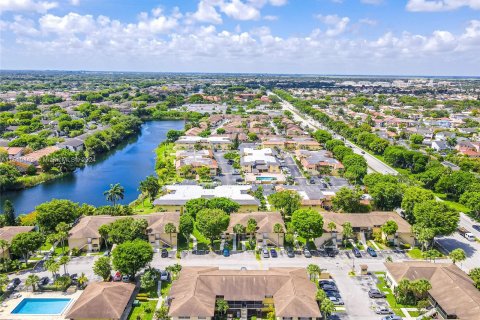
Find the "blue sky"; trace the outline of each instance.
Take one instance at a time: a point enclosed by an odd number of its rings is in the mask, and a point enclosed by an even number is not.
[[[181,0],[1,0],[0,5],[0,68],[5,69],[39,69],[133,71],[230,72],[346,74],[449,75],[480,75],[480,0]]]

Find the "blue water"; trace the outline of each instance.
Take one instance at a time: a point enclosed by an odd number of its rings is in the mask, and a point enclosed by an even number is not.
[[[108,189],[110,184],[120,183],[125,188],[125,198],[119,203],[128,204],[139,196],[139,182],[149,175],[154,174],[155,155],[154,151],[158,144],[166,139],[166,133],[171,129],[180,130],[184,129],[184,121],[151,121],[143,124],[139,135],[125,142],[109,153],[97,158],[95,162],[77,170],[73,173],[61,178],[44,183],[29,189],[0,194],[0,211],[2,211],[4,201],[8,199],[13,203],[16,214],[29,213],[38,205],[53,199],[68,199],[80,203],[87,203],[95,206],[108,205],[103,192]]]
[[[12,312],[12,314],[40,314],[57,315],[62,313],[71,300],[67,298],[24,298],[17,306]]]

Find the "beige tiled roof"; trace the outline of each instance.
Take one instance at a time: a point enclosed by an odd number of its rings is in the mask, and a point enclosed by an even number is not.
[[[285,230],[284,222],[280,213],[278,212],[253,212],[249,213],[232,213],[230,216],[230,222],[226,232],[233,233],[233,228],[236,224],[240,224],[246,227],[250,218],[256,219],[257,223],[257,233],[269,233],[273,232],[273,228],[276,223],[280,224],[283,228]]]
[[[31,231],[36,227],[32,226],[8,226],[0,228],[0,239],[10,242],[17,234]]]
[[[66,318],[73,319],[120,319],[135,289],[135,285],[129,283],[115,282],[96,282],[88,285],[84,291],[72,306],[66,314]]]
[[[346,222],[350,222],[353,228],[354,227],[364,228],[369,227],[379,227],[383,225],[386,221],[392,220],[396,222],[398,226],[398,232],[403,233],[407,233],[411,232],[411,228],[410,224],[395,212],[373,212],[369,213],[322,213],[324,220],[324,228],[326,229],[329,223],[333,221],[337,225],[336,231],[340,232],[344,231],[342,225]]]
[[[316,287],[308,278],[306,270],[301,268],[272,268],[268,270],[223,270],[213,267],[184,267],[181,272],[179,279],[175,281],[170,292],[171,304],[169,312],[170,316],[210,317],[214,316],[216,296],[223,296],[226,301],[262,301],[268,297],[273,297],[277,317],[321,317],[318,305],[315,299]]]
[[[463,271],[454,264],[442,263],[433,263],[421,261],[410,261],[399,263],[385,263],[387,270],[397,282],[405,278],[410,280],[423,279],[428,279],[432,286],[432,288],[429,293],[441,307],[444,310],[451,315],[456,315],[458,319],[467,320],[480,320],[480,291],[474,287],[473,282]]]

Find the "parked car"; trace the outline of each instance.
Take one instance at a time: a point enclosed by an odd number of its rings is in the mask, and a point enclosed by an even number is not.
[[[163,281],[168,281],[170,279],[170,275],[168,271],[164,270],[160,272],[160,280]]]
[[[127,275],[123,275],[122,277],[122,281],[125,282],[130,282],[130,277]]]
[[[22,281],[18,278],[14,278],[7,286],[7,290],[14,290],[21,282]]]
[[[368,292],[369,297],[372,298],[385,298],[386,296],[385,294],[377,289],[370,289]]]
[[[315,180],[313,179],[311,179],[309,180],[310,184],[315,184]]]
[[[331,283],[327,283],[329,284],[321,284],[320,287],[321,289],[326,290],[331,290],[338,291],[338,289],[335,284]]]
[[[163,248],[161,251],[161,257],[163,258],[167,258],[169,254],[168,253],[167,249]]]
[[[233,165],[234,161],[230,159],[231,160],[229,160],[226,162],[230,165]]]
[[[48,285],[48,284],[50,281],[49,277],[43,277],[38,281],[37,285],[39,286],[43,286]]]
[[[352,247],[352,251],[355,257],[360,258],[362,257],[360,250],[358,248],[354,247],[353,249]]]
[[[70,279],[71,279],[73,284],[76,284],[78,280],[78,274],[75,273],[75,274],[70,275]]]
[[[113,281],[121,281],[122,279],[122,275],[118,270],[113,277]]]
[[[230,256],[230,252],[228,248],[224,248],[223,251],[223,255],[224,257],[228,257]]]
[[[270,252],[271,257],[273,258],[277,258],[278,256],[277,251],[275,249],[271,249]]]
[[[367,252],[371,255],[369,256],[376,257],[377,257],[377,254],[375,250],[371,247],[367,247]]]
[[[338,291],[334,290],[324,290],[325,294],[326,292],[327,297],[331,297],[332,295],[332,297],[341,298],[341,296]]]
[[[399,316],[395,315],[389,315],[387,316],[382,318],[381,320],[402,320],[403,318]]]
[[[312,256],[312,254],[310,252],[306,247],[303,252],[304,256],[307,258],[311,258]]]
[[[336,286],[335,282],[332,280],[320,280],[319,283],[320,286],[325,285],[334,285]]]
[[[110,251],[108,250],[104,252],[103,255],[104,256],[110,256]]]
[[[294,258],[295,256],[294,250],[290,247],[288,248],[287,249],[287,256],[290,258]]]
[[[342,299],[337,297],[331,296],[327,296],[330,301],[332,301],[334,305],[344,305],[344,303]]]
[[[330,257],[335,257],[336,253],[336,251],[335,250],[331,248],[327,248],[326,250],[325,248],[325,251],[329,258]]]
[[[263,258],[269,258],[270,257],[269,252],[267,249],[263,249]]]
[[[389,308],[385,306],[382,306],[375,308],[375,312],[378,314],[393,314],[393,311]]]

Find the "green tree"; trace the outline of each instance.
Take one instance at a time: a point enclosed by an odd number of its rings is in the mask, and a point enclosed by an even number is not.
[[[168,142],[172,143],[176,141],[182,136],[184,135],[184,131],[182,130],[173,130],[173,129],[168,131],[166,137]]]
[[[213,246],[214,240],[219,238],[222,233],[227,230],[229,222],[229,216],[223,211],[219,209],[202,209],[197,214],[197,228],[204,236],[210,240],[211,247]]]
[[[8,190],[12,187],[13,187],[16,182],[17,178],[21,175],[19,171],[12,165],[7,163],[0,163],[0,191],[3,191]]]
[[[249,218],[247,222],[246,231],[246,232],[250,234],[250,239],[253,236],[257,229],[257,221],[253,218]]]
[[[160,189],[160,183],[159,185],[158,180],[155,176],[151,175],[146,177],[146,179],[140,182],[139,191],[144,195],[149,197],[151,203],[153,203],[153,201],[158,193]]]
[[[327,298],[325,291],[322,289],[317,289],[316,296],[316,300],[320,302],[324,300],[326,298]]]
[[[343,187],[334,195],[336,196],[332,199],[333,209],[338,212],[352,213],[360,211],[360,202],[361,192],[358,190],[353,190],[347,187]]]
[[[172,244],[172,235],[173,233],[177,233],[177,229],[173,223],[167,223],[164,227],[164,232],[168,234],[169,234],[170,240],[170,244]]]
[[[273,207],[278,210],[282,211],[284,217],[289,216],[300,207],[301,199],[300,195],[296,191],[288,190],[284,190],[271,194],[268,198],[268,200]]]
[[[6,200],[3,207],[3,213],[5,217],[5,224],[8,226],[14,226],[16,225],[16,221],[14,208],[13,205],[10,200]]]
[[[324,316],[325,316],[326,320],[336,309],[334,303],[329,299],[327,298],[323,300],[322,301],[320,305],[320,309]]]
[[[169,310],[167,306],[166,305],[162,305],[160,308],[155,311],[155,319],[160,320],[171,320],[171,318],[172,317],[168,316]]]
[[[88,279],[85,274],[85,273],[82,272],[80,276],[79,276],[77,280],[78,286],[81,289],[83,289],[86,285],[88,283]]]
[[[0,239],[0,248],[2,252],[2,254],[10,247],[9,242],[3,239]],[[3,272],[5,272],[8,268],[8,260],[6,255],[3,255],[2,263],[3,267]]]
[[[324,130],[317,130],[312,134],[315,139],[320,143],[323,144],[332,139],[332,136],[328,131]]]
[[[280,234],[284,233],[285,232],[284,229],[282,225],[278,223],[276,223],[273,227],[273,232],[277,234],[277,245],[280,246],[280,242],[279,240]]]
[[[397,183],[382,183],[377,184],[370,188],[369,187],[369,192],[373,199],[376,207],[382,210],[386,211],[390,211],[400,206],[402,201],[403,192],[403,188]]]
[[[208,199],[202,198],[195,198],[197,199],[192,199],[187,201],[185,204],[185,212],[189,214],[194,218],[196,217],[197,213],[198,212],[203,209],[207,208]]]
[[[62,254],[65,254],[65,242],[68,238],[68,233],[70,229],[70,225],[64,222],[60,222],[55,228],[56,232],[56,238],[60,241],[62,248]]]
[[[241,224],[237,224],[233,226],[233,231],[236,235],[237,239],[237,244],[239,240],[239,235],[243,235],[245,233],[246,227]]]
[[[469,172],[461,171],[455,171],[448,175],[443,175],[438,181],[435,185],[436,192],[441,192],[446,194],[448,198],[458,200],[461,194],[465,192],[470,184],[478,182],[478,181],[474,174]]]
[[[332,238],[333,236],[334,229],[335,231],[336,229],[337,228],[335,223],[332,221],[328,223],[327,227],[330,231]]]
[[[413,293],[415,296],[417,301],[421,300],[426,298],[428,292],[432,287],[429,281],[425,279],[417,279],[417,280],[410,282],[410,289]]]
[[[229,307],[228,303],[226,300],[222,299],[217,299],[216,301],[215,308],[216,312],[217,312],[222,315],[223,315],[228,311]]]
[[[21,256],[24,258],[25,263],[27,263],[30,254],[40,248],[43,243],[44,239],[43,235],[37,232],[26,232],[15,235],[11,242],[10,249],[14,254]]]
[[[61,256],[58,262],[61,266],[62,264],[64,268],[64,274],[65,274],[69,273],[67,271],[67,265],[70,261],[70,257],[66,255],[62,255],[64,256]]]
[[[50,259],[45,261],[44,265],[46,269],[47,270],[51,272],[52,272],[52,278],[55,278],[55,276],[59,270],[60,269],[60,265],[54,259]]]
[[[471,211],[477,218],[480,217],[480,191],[474,192],[470,191],[466,191],[460,198],[460,203],[464,205],[471,210]]]
[[[35,292],[36,286],[40,279],[37,275],[33,274],[29,274],[25,282],[25,284],[27,287],[27,288],[31,286],[32,287],[32,291]]]
[[[93,266],[93,271],[95,275],[102,277],[103,281],[109,281],[111,274],[112,269],[109,256],[108,257],[103,256],[98,258],[95,262]]]
[[[107,201],[112,202],[113,206],[115,206],[117,201],[122,200],[124,197],[125,190],[124,189],[119,183],[115,184],[110,184],[110,188],[104,192],[105,198],[106,196]]]
[[[323,234],[323,218],[319,212],[312,209],[300,209],[293,212],[291,223],[294,230],[302,237],[308,240],[313,239],[319,237]]]
[[[79,205],[69,200],[63,200],[53,199],[52,201],[41,204],[36,207],[35,210],[37,213],[36,221],[42,231],[46,233],[50,233],[55,231],[55,227],[62,222],[69,224],[73,223],[81,214]]]
[[[415,222],[413,213],[415,205],[421,203],[432,200],[435,200],[435,197],[432,191],[417,187],[408,187],[405,191],[402,199],[401,206],[405,213],[405,216],[411,225]]]
[[[188,240],[191,233],[193,232],[194,228],[194,221],[193,217],[189,214],[185,213],[180,216],[179,227],[179,232]]]
[[[0,275],[0,293],[1,293],[5,292],[5,288],[6,286],[9,282],[8,276],[6,274],[2,273]]]
[[[237,202],[233,201],[230,199],[224,197],[221,197],[217,198],[213,198],[208,200],[207,204],[207,208],[212,209],[218,209],[223,211],[228,214],[230,214],[239,210],[240,206]]]
[[[415,205],[414,209],[415,225],[424,229],[431,229],[434,236],[447,235],[452,234],[457,228],[459,221],[459,213],[444,203],[432,200]]]
[[[434,230],[430,228],[425,228],[421,225],[414,224],[412,228],[416,238],[418,242],[420,242],[422,246],[422,251],[425,251],[429,246],[432,242],[435,236]]]
[[[116,220],[107,225],[108,233],[108,239],[113,243],[118,244],[123,243],[127,241],[132,241],[136,239],[144,239],[146,236],[146,232],[148,225],[147,220],[143,219],[135,219],[131,217],[127,217]]]
[[[350,222],[349,223],[348,221],[343,224],[342,223],[343,232],[343,236],[344,240],[346,240],[352,238],[354,234],[353,228]]]
[[[318,265],[314,264],[309,264],[307,267],[307,271],[311,280],[316,281],[316,280],[321,273],[321,269]]]
[[[423,135],[417,134],[412,134],[409,139],[410,139],[411,144],[418,145],[422,144],[422,143],[424,139]]]
[[[389,220],[383,224],[381,228],[382,232],[386,235],[388,240],[388,236],[392,236],[395,235],[398,229],[398,227],[397,223],[393,220]]]
[[[473,280],[474,284],[477,289],[480,289],[480,267],[475,268],[471,269],[468,275]]]
[[[452,260],[454,264],[458,261],[459,262],[463,261],[466,259],[466,255],[464,250],[460,248],[455,248],[457,249],[452,250],[449,255],[450,259]]]
[[[124,274],[128,274],[132,279],[140,269],[144,268],[147,264],[151,262],[153,258],[153,250],[150,244],[142,240],[136,240],[132,241],[128,241],[118,245],[115,248],[112,252],[112,259],[113,267]]]
[[[62,149],[40,158],[39,163],[44,171],[47,172],[52,171],[52,169],[56,169],[59,172],[65,173],[69,172],[73,172],[76,168],[82,166],[83,164],[82,158],[78,157],[77,153],[66,149]]]

